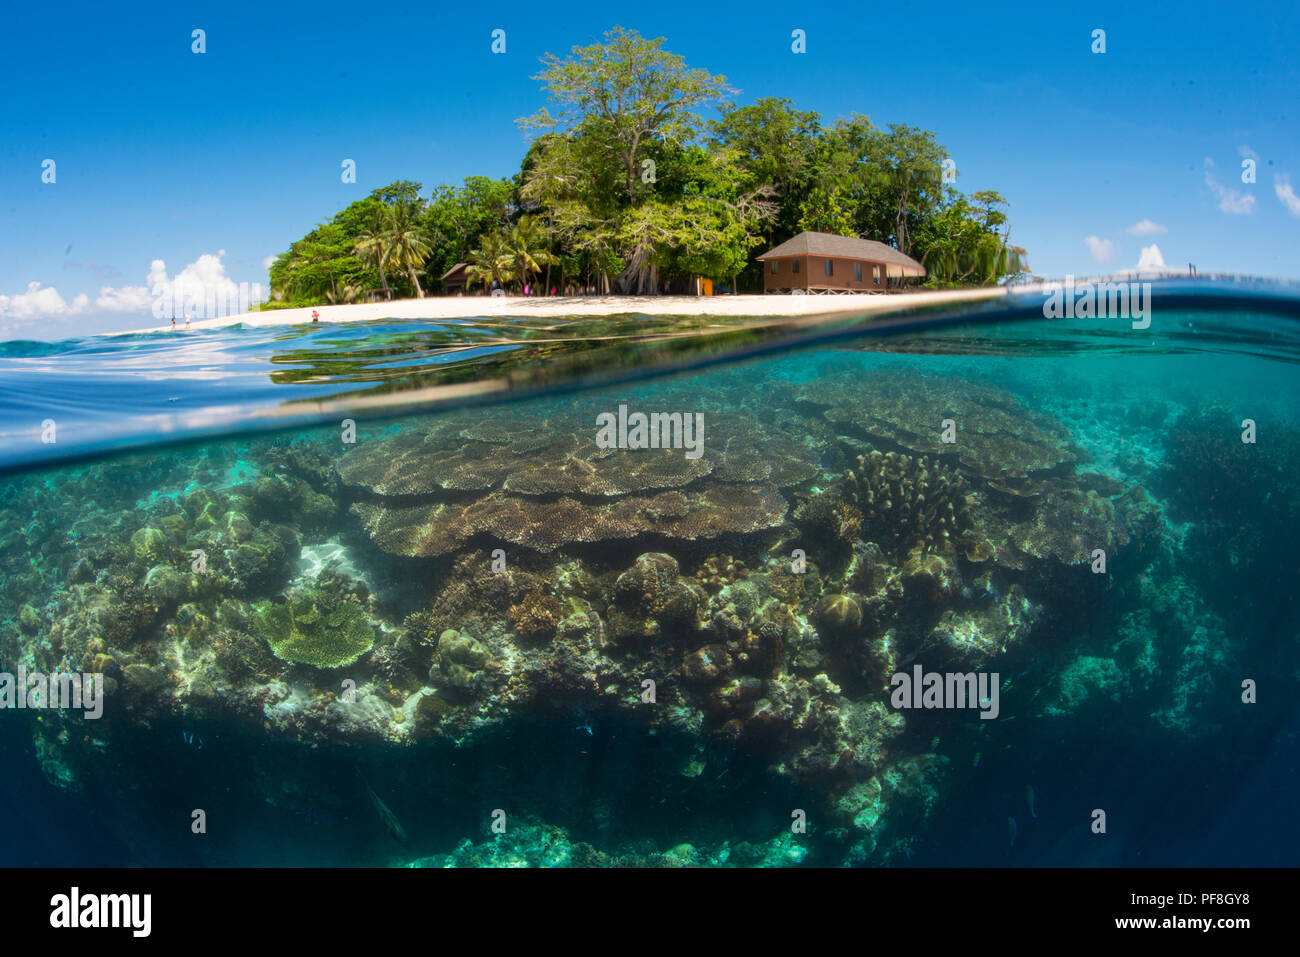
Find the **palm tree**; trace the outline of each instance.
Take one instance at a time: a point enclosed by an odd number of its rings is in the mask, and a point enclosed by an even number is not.
[[[494,233],[483,236],[479,248],[470,250],[469,255],[472,261],[467,270],[467,286],[473,285],[475,281],[481,282],[485,288],[494,280],[503,286],[513,277],[513,258],[505,240],[500,234]]]
[[[363,289],[359,286],[345,282],[342,286],[334,286],[324,294],[326,301],[331,304],[347,304],[359,302],[363,294]]]
[[[432,251],[424,236],[420,224],[413,219],[410,206],[403,204],[390,211],[385,236],[388,249],[388,256],[398,268],[406,267],[418,298],[423,298],[423,292],[418,281],[416,270],[422,267]]]
[[[358,236],[353,250],[355,254],[364,259],[372,258],[376,261],[385,293],[390,292],[384,268],[384,264],[389,254],[389,243],[387,233],[383,228],[380,221],[375,220]]]
[[[523,216],[509,231],[504,240],[506,254],[509,258],[515,279],[527,283],[532,275],[542,271],[542,267],[551,263],[554,258],[547,245],[542,229],[530,216]]]

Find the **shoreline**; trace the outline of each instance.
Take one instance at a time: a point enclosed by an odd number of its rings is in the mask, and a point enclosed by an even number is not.
[[[313,310],[319,311],[321,323],[338,323],[382,319],[553,318],[629,314],[774,318],[846,312],[881,313],[908,307],[975,301],[1008,296],[1009,286],[899,294],[798,295],[642,296],[515,297],[465,296],[435,296],[378,303],[302,307],[238,314],[191,322],[189,330],[212,329],[241,324],[252,327],[310,324]],[[105,334],[124,335],[187,330],[180,318],[175,328],[168,323]]]

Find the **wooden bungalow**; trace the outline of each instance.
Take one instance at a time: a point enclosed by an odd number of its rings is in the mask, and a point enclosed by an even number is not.
[[[924,277],[927,271],[920,263],[882,242],[817,232],[805,231],[758,257],[764,264],[764,292],[769,293],[864,293],[888,291],[889,280],[896,279],[895,288],[904,277]]]
[[[465,292],[468,277],[467,272],[469,264],[463,262],[456,264],[441,277],[444,287],[444,291],[449,294]]]

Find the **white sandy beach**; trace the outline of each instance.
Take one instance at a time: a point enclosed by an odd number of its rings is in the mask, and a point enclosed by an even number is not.
[[[629,314],[771,318],[847,312],[874,313],[912,307],[1004,297],[1008,291],[1004,286],[985,289],[939,291],[891,295],[869,294],[827,295],[725,295],[709,297],[679,296],[639,297],[621,296],[541,297],[440,296],[351,305],[323,305],[315,308],[322,322],[345,322],[389,318],[436,319],[500,317],[563,317]],[[210,329],[242,323],[248,326],[276,326],[312,322],[313,307],[254,312],[193,321],[190,329]],[[129,331],[135,333],[172,330],[169,323]],[[178,318],[177,330],[183,329],[183,322]]]

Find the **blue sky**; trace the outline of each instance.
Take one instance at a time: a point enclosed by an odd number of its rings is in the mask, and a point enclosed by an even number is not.
[[[527,144],[513,120],[542,106],[538,57],[596,41],[615,23],[658,37],[690,64],[726,75],[742,104],[764,96],[786,96],[830,121],[853,111],[932,130],[957,162],[961,190],[998,189],[1009,201],[1013,237],[1039,275],[1093,274],[1131,268],[1153,243],[1170,267],[1300,278],[1300,186],[1299,12],[1292,2],[1232,4],[1025,4],[1021,13],[990,13],[988,4],[694,4],[660,0],[652,4],[468,5],[317,3],[253,4],[18,5],[8,9],[0,49],[5,74],[4,141],[0,153],[0,337],[50,338],[154,324],[147,311],[127,310],[158,259],[166,272],[268,284],[263,262],[348,203],[395,179],[457,183],[468,174],[513,175]],[[1257,182],[1241,183],[1242,155],[1257,156]],[[807,31],[807,54],[791,53],[791,30]],[[191,53],[191,30],[206,30],[207,53]],[[489,52],[495,28],[506,30],[507,54]],[[340,182],[342,160],[356,160],[357,183]],[[1091,53],[1091,32],[1106,30],[1106,53]],[[41,182],[44,159],[55,160],[55,183]]]

